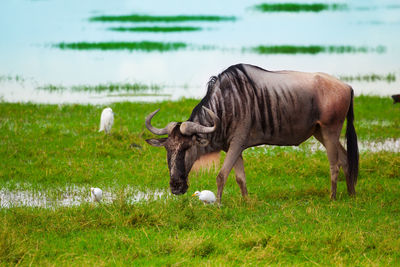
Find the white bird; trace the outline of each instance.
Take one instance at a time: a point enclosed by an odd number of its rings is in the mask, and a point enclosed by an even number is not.
[[[102,198],[102,190],[98,188],[91,188],[91,193],[92,201],[100,202]]]
[[[108,107],[104,109],[101,114],[100,127],[99,132],[103,131],[103,130],[108,134],[111,130],[114,120],[114,114],[111,108]]]
[[[216,200],[216,198],[213,192],[208,190],[204,190],[202,191],[197,191],[191,196],[198,196],[201,201],[205,204],[213,204]]]

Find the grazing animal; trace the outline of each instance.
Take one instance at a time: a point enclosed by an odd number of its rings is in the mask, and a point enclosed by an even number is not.
[[[392,98],[394,102],[393,103],[393,104],[400,103],[400,94],[395,94],[397,95],[392,95]]]
[[[202,190],[204,191],[197,191],[191,196],[198,196],[200,201],[201,201],[205,204],[211,204],[215,203],[216,199],[215,195],[212,191],[206,190]]]
[[[184,122],[171,122],[164,128],[159,129],[151,125],[151,120],[159,109],[148,115],[145,123],[148,130],[157,135],[169,135],[165,138],[145,140],[152,146],[164,146],[167,152],[167,159],[170,172],[170,189],[173,194],[184,194],[188,188],[188,175],[195,161],[201,156],[213,152],[226,151],[226,157],[217,176],[217,199],[220,204],[224,186],[231,169],[235,168],[236,180],[243,196],[248,195],[242,153],[247,148],[263,144],[285,146],[298,145],[313,136],[325,146],[330,164],[331,188],[331,198],[336,199],[337,180],[340,167],[343,168],[346,178],[348,194],[354,195],[357,180],[359,155],[358,150],[357,137],[353,123],[353,90],[350,86],[331,76],[323,73],[308,73],[292,71],[268,71],[256,66],[244,64],[232,65],[217,76],[212,77],[208,84],[207,94],[193,110],[189,119]],[[347,141],[347,152],[339,141],[342,126],[347,117],[346,137]]]
[[[102,111],[101,116],[100,123],[100,127],[99,132],[103,131],[104,130],[106,134],[109,134],[111,130],[112,126],[114,122],[114,114],[111,108],[107,107]]]
[[[98,188],[91,188],[91,193],[92,201],[100,202],[102,198],[102,190]]]

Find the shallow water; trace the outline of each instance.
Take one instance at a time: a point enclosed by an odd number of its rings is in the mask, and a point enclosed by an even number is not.
[[[350,82],[357,94],[391,95],[400,92],[400,68],[398,64],[400,57],[400,7],[395,0],[377,1],[327,2],[329,3],[347,3],[348,10],[313,12],[287,12],[263,13],[251,8],[260,1],[199,1],[184,5],[177,1],[122,1],[90,0],[84,1],[72,0],[68,2],[17,0],[0,2],[0,75],[20,75],[29,81],[20,86],[0,79],[0,98],[4,101],[14,102],[67,103],[105,103],[125,100],[130,101],[151,101],[163,99],[176,99],[182,97],[202,97],[206,91],[206,83],[211,75],[217,74],[230,65],[241,62],[257,65],[270,70],[290,69],[305,71],[322,71],[338,76],[353,76],[376,73],[382,76],[393,72],[397,77],[397,81],[391,83],[383,82]],[[168,23],[152,23],[90,22],[91,17],[101,15],[125,15],[134,13],[152,15],[205,15],[236,16],[236,21],[212,22],[190,22],[174,23],[174,26],[188,26],[201,27],[207,30],[191,32],[175,32],[162,34],[151,32],[119,32],[108,30],[111,27],[148,26],[168,26]],[[96,85],[111,82],[135,82],[168,85],[163,96],[113,97],[103,94],[78,92],[36,92],[37,87],[49,84],[68,86],[81,85]],[[62,50],[53,46],[60,43],[91,42],[122,42],[184,42],[194,47],[211,46],[219,49],[190,49],[166,52],[79,50]],[[282,45],[301,46],[316,45],[320,46],[385,47],[385,53],[301,54],[275,54],[261,55],[250,52],[242,52],[244,48],[260,46]]]
[[[282,147],[276,146],[262,145],[257,147],[253,147],[245,151],[245,153],[257,153],[271,155],[285,151],[288,152],[295,151],[299,151],[308,154],[312,154],[321,151],[326,151],[325,147],[319,142],[313,138],[298,146],[288,146]],[[387,139],[380,141],[358,141],[358,146],[360,154],[361,153],[369,152],[370,153],[388,152],[395,153],[400,153],[400,139]],[[345,143],[342,139],[341,143],[344,144]]]
[[[34,190],[18,189],[10,190],[6,188],[0,189],[0,208],[6,208],[23,206],[26,207],[34,207],[51,208],[62,207],[77,206],[86,203],[97,203],[92,200],[89,188],[74,186],[66,188],[53,189],[45,190]],[[115,193],[113,188],[104,188],[101,203],[111,204],[114,201],[122,194],[125,202],[131,204],[143,201],[157,200],[166,195],[170,195],[171,194],[161,190],[149,191],[142,191],[136,190],[130,187],[126,187],[122,192]]]

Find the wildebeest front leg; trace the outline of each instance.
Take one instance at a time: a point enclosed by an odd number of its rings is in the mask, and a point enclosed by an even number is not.
[[[221,202],[222,194],[224,186],[226,182],[228,176],[234,165],[238,159],[238,158],[241,154],[242,150],[241,145],[231,145],[229,149],[228,150],[227,155],[221,168],[220,172],[219,172],[216,180],[217,182],[217,201],[219,205]]]
[[[246,197],[248,194],[246,184],[246,180],[244,168],[244,164],[242,155],[240,155],[235,164],[234,167],[235,172],[236,176],[236,181],[239,186],[243,197]]]

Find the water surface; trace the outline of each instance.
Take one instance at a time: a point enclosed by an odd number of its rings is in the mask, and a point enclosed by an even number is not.
[[[327,5],[346,5],[345,9],[328,9],[317,12],[262,12],[253,8],[261,1],[192,1],[184,5],[179,1],[114,1],[98,0],[42,1],[17,0],[0,2],[0,76],[17,76],[25,78],[25,83],[0,80],[0,100],[13,102],[26,101],[50,103],[105,103],[117,101],[155,101],[163,99],[177,99],[181,97],[202,97],[206,91],[206,84],[210,76],[217,74],[233,64],[242,63],[254,64],[269,70],[280,70],[321,71],[340,77],[353,77],[371,75],[385,76],[391,73],[400,78],[400,7],[395,0],[376,1],[372,0],[347,2],[333,1],[323,1]],[[86,85],[93,86],[106,83],[138,83],[164,85],[166,89],[157,96],[109,96],[105,93],[89,92],[38,92],[36,88],[46,85],[79,86]],[[168,50],[134,50],[130,49],[98,50],[60,49],[58,44],[85,43],[89,44],[110,43],[141,43],[145,41],[162,44],[184,44],[186,49]],[[328,48],[333,47],[367,48],[363,53],[271,53],[262,54],[251,52],[244,48],[283,46]],[[389,82],[384,80],[370,81],[353,79],[349,81],[357,94],[391,95],[400,92],[399,80]],[[162,22],[150,22],[94,21],[90,18],[105,16],[112,17],[128,16],[134,14],[160,18],[185,16],[235,18],[215,21],[205,20]],[[207,29],[196,31],[171,31],[162,33],[149,31],[134,32],[109,30],[113,28],[152,27],[165,28],[170,26]],[[375,52],[379,48],[384,48],[384,52]]]

